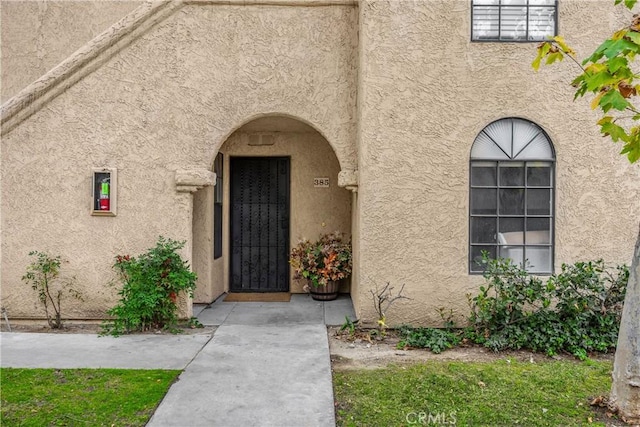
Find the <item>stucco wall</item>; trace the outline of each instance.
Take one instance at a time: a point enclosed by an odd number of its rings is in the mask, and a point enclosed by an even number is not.
[[[354,298],[360,301],[358,313],[363,319],[375,319],[368,288],[389,281],[398,289],[404,282],[410,301],[400,301],[387,313],[391,324],[406,323],[442,325],[437,308],[454,308],[460,317],[468,312],[465,294],[475,293],[483,278],[468,274],[469,154],[474,139],[485,126],[499,118],[517,116],[532,120],[548,132],[556,148],[556,270],[564,262],[601,257],[611,262],[629,262],[640,215],[640,184],[638,166],[630,166],[613,143],[600,137],[587,101],[574,101],[570,82],[577,69],[567,62],[535,74],[529,66],[535,54],[535,43],[471,43],[470,38],[470,1],[360,1],[360,77],[359,164],[360,288]],[[560,1],[560,31],[582,53],[590,52],[616,25],[609,1]]]
[[[211,244],[205,237],[191,238],[207,226],[210,187],[194,195],[175,192],[175,170],[193,168],[210,169],[218,149],[240,154],[238,127],[256,118],[272,115],[290,116],[312,125],[326,141],[322,149],[335,156],[331,169],[346,171],[358,169],[359,187],[352,221],[357,266],[352,294],[359,318],[374,320],[370,289],[389,281],[398,289],[404,282],[410,301],[401,301],[387,313],[389,322],[440,325],[438,307],[452,308],[461,316],[467,312],[466,294],[476,292],[482,278],[468,274],[469,152],[475,136],[489,123],[503,117],[521,117],[534,121],[550,135],[556,151],[555,267],[580,259],[601,258],[611,262],[629,262],[640,212],[640,180],[637,166],[630,166],[609,141],[600,137],[587,102],[572,102],[572,88],[568,85],[577,70],[568,62],[534,74],[530,66],[536,44],[470,42],[470,1],[362,0],[358,5],[306,6],[261,5],[235,6],[203,2],[165,9],[167,18],[119,43],[99,67],[3,136],[1,158],[2,303],[13,317],[37,315],[35,293],[20,281],[31,249],[49,250],[66,258],[65,271],[76,276],[86,302],[70,302],[64,313],[74,317],[100,317],[115,300],[117,291],[106,284],[114,279],[110,266],[116,253],[139,253],[152,245],[159,234],[186,241],[185,257]],[[559,30],[581,52],[586,53],[620,24],[621,13],[611,13],[611,0],[562,0],[560,4]],[[25,1],[2,10],[2,50],[7,42],[26,54],[24,60],[2,63],[3,97],[25,83],[10,83],[5,93],[5,76],[24,73],[25,64],[37,63],[42,47],[12,21],[7,26],[7,13]],[[118,215],[112,218],[90,216],[92,167],[118,168]],[[210,298],[228,276],[223,259],[209,264],[213,286],[203,298]],[[199,251],[193,267],[206,277],[210,258]],[[57,24],[41,25],[48,43],[63,45],[55,36]],[[123,3],[112,8],[114,18],[127,10]],[[308,223],[310,234],[322,220],[319,216]],[[291,142],[291,151],[303,145]]]
[[[213,261],[213,235],[214,213],[213,205],[214,203],[214,186],[207,186],[194,193],[193,206],[193,270],[198,276],[197,286],[194,295],[193,301],[197,303],[210,303],[224,291],[223,285],[212,277],[213,271],[212,265]]]
[[[140,1],[12,1],[0,1],[1,71],[1,88],[0,103],[5,101],[65,59],[80,47],[138,6]]]
[[[2,137],[2,303],[13,317],[35,315],[36,296],[20,279],[28,262],[27,252],[35,249],[49,250],[69,260],[64,269],[78,278],[79,288],[86,296],[84,303],[69,301],[65,314],[74,317],[101,317],[116,298],[116,289],[106,286],[114,278],[110,267],[116,253],[139,253],[152,245],[159,234],[188,242],[184,252],[190,260],[192,240],[192,194],[175,192],[175,170],[194,167],[210,169],[217,150],[236,128],[256,117],[274,113],[286,115],[314,124],[335,150],[342,167],[355,167],[355,88],[356,8],[348,6],[324,7],[284,7],[228,6],[205,3],[184,6],[112,57],[107,62]],[[91,167],[118,168],[118,215],[114,217],[91,217]]]

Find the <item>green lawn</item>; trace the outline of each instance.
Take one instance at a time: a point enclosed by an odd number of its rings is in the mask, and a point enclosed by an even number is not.
[[[405,426],[448,424],[483,426],[517,425],[534,426],[565,426],[590,424],[590,417],[595,425],[603,425],[589,406],[589,398],[608,394],[611,382],[610,373],[612,366],[610,362],[587,361],[580,363],[571,361],[530,363],[501,360],[494,362],[432,362],[409,366],[392,366],[385,369],[336,372],[334,379],[338,426]],[[1,388],[1,426],[143,426],[180,371],[89,369],[60,370],[54,369],[5,369],[0,370]]]
[[[1,399],[0,426],[144,426],[170,386],[181,371],[155,370],[76,369],[17,369],[3,368],[0,372]]]
[[[612,363],[591,361],[582,362],[558,361],[527,363],[502,360],[494,362],[432,362],[404,367],[397,366],[384,369],[335,372],[334,379],[338,426],[407,426],[449,424],[480,426],[574,426],[590,424],[604,425],[589,405],[590,398],[608,394],[611,384]]]

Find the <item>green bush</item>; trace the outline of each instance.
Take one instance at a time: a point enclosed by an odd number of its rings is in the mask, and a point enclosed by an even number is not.
[[[136,331],[144,331],[154,328],[172,328],[177,323],[177,299],[180,292],[186,292],[191,298],[196,285],[196,275],[190,271],[188,264],[181,258],[177,251],[183,247],[186,242],[179,242],[160,236],[156,246],[136,258],[128,255],[117,255],[114,266],[124,287],[119,292],[120,298],[119,303],[114,307],[108,310],[107,314],[114,318],[102,324],[103,333],[116,336]]]
[[[603,260],[592,262],[579,262],[573,265],[563,265],[561,273],[551,277],[548,283],[553,288],[557,302],[555,310],[566,335],[565,347],[573,352],[581,348],[588,351],[594,350],[604,352],[616,345],[618,332],[629,274],[627,266],[619,266],[614,270],[605,267]]]
[[[37,292],[39,300],[44,308],[48,324],[53,329],[59,329],[63,328],[62,314],[62,299],[66,290],[72,297],[82,300],[81,294],[72,287],[75,283],[75,278],[67,279],[60,278],[60,270],[63,261],[60,256],[52,256],[45,252],[33,251],[28,254],[36,259],[27,267],[26,274],[21,278],[25,283],[29,285]]]
[[[462,338],[461,333],[448,329],[424,328],[416,328],[408,326],[402,326],[397,330],[401,338],[397,345],[398,348],[412,347],[417,348],[427,348],[432,352],[438,354],[445,350],[449,349],[456,346],[461,342]]]
[[[507,259],[490,260],[485,256],[483,260],[487,284],[481,287],[478,295],[470,299],[471,311],[469,319],[470,326],[465,333],[466,338],[495,350],[527,348],[553,355],[564,350],[582,359],[586,358],[587,353],[592,351],[605,352],[616,346],[621,313],[629,272],[626,266],[607,268],[603,261],[579,262],[573,265],[563,264],[561,273],[551,276],[545,283],[537,277],[531,275]]]

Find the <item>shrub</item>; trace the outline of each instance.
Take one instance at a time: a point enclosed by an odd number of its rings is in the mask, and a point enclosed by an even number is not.
[[[434,353],[438,354],[445,350],[458,345],[462,339],[461,334],[449,329],[423,328],[416,328],[408,326],[401,326],[398,330],[401,338],[397,345],[398,348],[412,347],[417,348],[426,348]]]
[[[618,266],[615,270],[606,268],[602,260],[589,262],[579,262],[573,265],[562,265],[562,273],[551,277],[548,283],[553,288],[557,301],[555,309],[557,313],[559,322],[563,325],[566,336],[566,346],[572,352],[581,348],[588,351],[593,350],[603,352],[616,346],[618,332],[629,274],[627,266]]]
[[[177,319],[177,298],[180,292],[186,292],[191,298],[196,285],[196,275],[190,271],[188,264],[181,258],[177,251],[183,247],[186,242],[179,242],[160,236],[155,247],[136,258],[128,255],[117,255],[113,267],[118,273],[123,286],[119,292],[120,298],[119,303],[106,313],[114,318],[102,324],[104,334],[110,334],[115,336],[136,331],[144,331],[154,328],[170,328],[176,325]]]
[[[463,331],[455,328],[453,320],[453,310],[450,310],[448,314],[444,308],[440,308],[439,312],[444,324],[444,328],[440,329],[434,328],[417,328],[405,325],[398,328],[398,332],[401,338],[397,345],[397,348],[404,348],[408,347],[419,348],[426,348],[434,353],[438,354],[445,350],[456,346],[462,342],[463,338]]]
[[[607,268],[602,260],[563,265],[560,273],[550,277],[546,284],[539,278],[532,276],[508,259],[491,260],[484,256],[486,286],[481,287],[478,295],[470,299],[471,311],[469,319],[470,326],[464,335],[474,342],[482,344],[494,350],[527,348],[553,355],[561,351],[567,351],[582,359],[586,358],[587,352],[595,351],[604,352],[615,348],[629,270],[626,266]]]
[[[551,299],[549,291],[540,279],[529,274],[509,259],[492,260],[484,258],[486,286],[481,286],[479,294],[471,300],[471,308],[470,321],[476,330],[482,330],[483,334],[488,337],[510,326],[521,322],[526,319],[532,310],[549,307]]]
[[[62,261],[60,256],[52,256],[44,252],[33,251],[28,254],[36,259],[27,268],[27,272],[21,279],[38,293],[38,297],[44,308],[48,324],[53,329],[63,329],[61,300],[65,290],[73,297],[82,300],[80,293],[72,288],[75,279],[64,279],[60,278],[60,270]]]

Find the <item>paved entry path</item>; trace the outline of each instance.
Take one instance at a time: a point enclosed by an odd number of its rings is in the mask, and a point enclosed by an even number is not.
[[[211,340],[187,367],[178,381],[171,388],[149,423],[149,427],[172,426],[335,426],[332,378],[326,324],[342,324],[346,315],[354,316],[351,300],[347,298],[325,303],[314,301],[306,295],[293,295],[290,303],[217,303],[197,313],[199,320],[206,325],[220,325]]]
[[[305,295],[293,295],[290,303],[234,303],[217,302],[209,306],[198,306],[193,311],[204,325],[219,326],[211,338],[210,334],[183,336],[157,336],[141,335],[116,338],[85,335],[1,333],[1,367],[19,367],[96,368],[100,367],[185,369],[170,389],[148,424],[152,427],[167,426],[185,427],[234,426],[335,426],[332,380],[326,325],[343,324],[346,314],[353,318],[353,308],[349,297],[330,302],[317,302]]]

